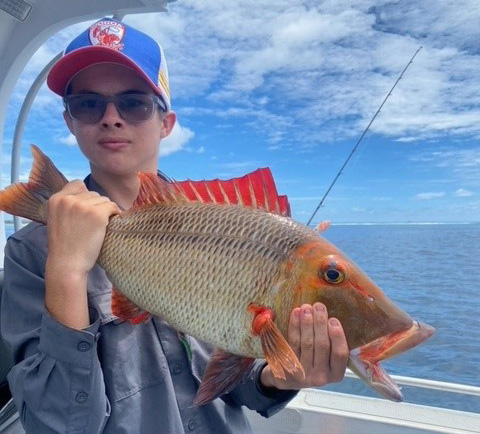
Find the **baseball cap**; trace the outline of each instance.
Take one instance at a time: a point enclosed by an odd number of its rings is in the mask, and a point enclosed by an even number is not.
[[[167,109],[171,108],[167,65],[162,47],[154,39],[142,32],[122,22],[109,18],[103,18],[92,25],[72,41],[66,48],[62,56],[51,68],[47,77],[47,85],[52,91],[61,96],[65,96],[66,89],[71,79],[78,73],[84,69],[95,64],[109,62],[125,65],[139,74],[164,101]]]

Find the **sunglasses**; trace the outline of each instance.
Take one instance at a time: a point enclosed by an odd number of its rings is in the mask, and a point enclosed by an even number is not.
[[[145,122],[151,119],[155,111],[157,105],[162,111],[166,111],[166,107],[162,99],[155,95],[136,93],[121,94],[109,97],[93,93],[85,93],[83,94],[71,94],[64,97],[63,100],[65,108],[73,119],[89,124],[98,123],[104,116],[108,103],[113,103],[121,118],[130,123],[138,123]]]

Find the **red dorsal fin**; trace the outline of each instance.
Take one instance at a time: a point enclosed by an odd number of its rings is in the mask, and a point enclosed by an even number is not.
[[[141,172],[138,174],[140,181],[139,193],[133,207],[159,203],[175,203],[194,202],[228,204],[237,204],[248,207],[265,210],[269,212],[283,216],[290,216],[290,209],[287,197],[278,195],[271,172],[269,168],[261,168],[244,176],[227,180],[214,179],[212,180],[168,182],[154,174]]]
[[[188,180],[175,183],[189,201],[200,201],[206,203],[237,204],[249,207],[266,210],[266,211],[284,216],[290,216],[290,209],[287,197],[278,195],[272,175],[269,168],[261,168],[244,176],[227,180],[222,180],[218,179],[210,180],[194,181]]]
[[[112,291],[112,299],[111,303],[112,313],[119,318],[130,322],[133,324],[137,324],[145,322],[151,318],[151,314],[148,312],[142,309],[129,300],[115,288],[113,286]]]

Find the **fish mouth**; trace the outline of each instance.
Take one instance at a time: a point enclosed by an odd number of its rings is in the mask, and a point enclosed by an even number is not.
[[[417,346],[432,336],[436,332],[434,328],[426,324],[414,321],[410,328],[399,332],[395,332],[377,339],[363,346],[350,351],[349,368],[371,387],[386,398],[396,402],[403,402],[403,396],[398,386],[383,368],[379,364],[380,361],[385,360],[397,355]]]

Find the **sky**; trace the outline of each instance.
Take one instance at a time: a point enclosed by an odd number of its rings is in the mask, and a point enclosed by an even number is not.
[[[401,72],[418,49],[422,48],[387,101],[317,213],[314,221],[331,220],[333,224],[357,222],[480,222],[480,88],[478,74],[480,69],[480,7],[477,0],[398,1],[352,0],[299,1],[281,0],[240,0],[227,3],[216,0],[179,0],[170,4],[166,13],[126,16],[125,22],[150,34],[162,44],[168,61],[173,110],[177,113],[178,122],[171,136],[161,143],[160,169],[175,180],[239,177],[259,167],[270,167],[280,194],[288,194],[294,220],[306,223]],[[31,163],[29,144],[36,143],[69,179],[82,178],[88,173],[88,165],[63,122],[61,100],[43,85],[35,101],[22,140],[21,177],[27,178]],[[40,47],[21,75],[10,100],[3,138],[3,161],[8,162],[16,119],[22,102],[33,80],[45,65],[93,21],[70,27],[51,37]]]

